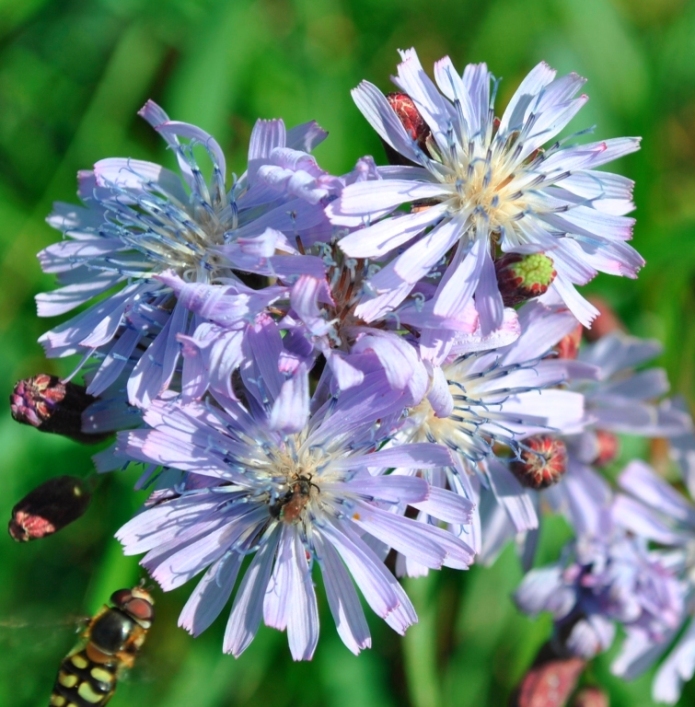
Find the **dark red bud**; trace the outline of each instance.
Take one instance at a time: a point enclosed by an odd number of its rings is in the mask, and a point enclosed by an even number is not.
[[[108,433],[89,434],[82,431],[82,412],[97,399],[86,393],[85,387],[71,382],[62,382],[58,377],[46,374],[39,374],[30,378],[21,380],[16,384],[10,399],[12,417],[18,422],[32,426],[41,431],[63,435],[79,442],[96,443],[110,437]]]
[[[564,442],[560,439],[547,435],[537,435],[526,439],[522,443],[524,447],[520,453],[520,459],[515,460],[510,463],[510,469],[515,476],[523,486],[537,490],[546,488],[558,482],[566,472],[567,464],[567,451]]]
[[[564,707],[586,665],[586,661],[575,657],[569,658],[553,658],[531,667],[525,675],[510,703],[514,707]]]
[[[582,335],[584,330],[582,325],[578,324],[576,328],[572,332],[568,334],[559,341],[556,347],[558,357],[564,359],[576,359],[581,341]]]
[[[593,463],[598,467],[602,467],[612,462],[617,456],[619,452],[619,440],[617,436],[609,431],[601,430],[596,430],[597,451],[597,455]]]
[[[495,266],[499,289],[505,306],[514,306],[545,293],[552,283],[556,275],[552,260],[547,255],[540,253],[525,255],[513,253],[509,253],[496,260]]]
[[[393,109],[405,129],[424,151],[426,149],[426,142],[431,133],[430,129],[417,108],[412,98],[404,93],[394,92],[386,95],[387,100]]]
[[[431,130],[418,110],[412,98],[404,93],[394,92],[386,95],[387,100],[405,129],[412,138],[427,155],[427,139],[431,134]],[[388,159],[391,164],[405,164],[412,165],[413,163],[395,150],[389,145],[382,141],[386,151]]]
[[[17,542],[25,542],[49,536],[81,517],[87,509],[91,500],[91,494],[84,481],[77,477],[67,475],[52,478],[35,488],[14,506],[8,528],[10,536]]]
[[[576,694],[571,704],[574,707],[609,707],[609,701],[607,695],[598,687],[593,686],[583,688]]]

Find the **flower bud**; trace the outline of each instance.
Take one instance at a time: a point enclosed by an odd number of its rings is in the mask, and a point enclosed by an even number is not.
[[[594,459],[593,464],[599,467],[605,466],[613,461],[617,456],[619,452],[619,441],[617,435],[605,430],[596,430],[595,434],[596,438],[597,452],[596,458]]]
[[[107,438],[109,434],[89,434],[82,431],[82,412],[95,401],[94,397],[86,393],[86,387],[69,382],[62,382],[58,377],[47,374],[39,374],[30,378],[18,381],[10,397],[11,414],[16,421],[32,426],[41,431],[59,434],[80,442],[95,443]]]
[[[505,306],[513,306],[545,293],[556,277],[556,272],[553,266],[553,261],[547,255],[540,253],[525,255],[514,253],[509,253],[496,260],[495,266],[499,288]]]
[[[10,536],[17,542],[25,542],[49,536],[76,520],[84,514],[91,500],[91,493],[81,478],[66,475],[52,478],[35,488],[14,506],[8,528]]]
[[[572,707],[609,707],[609,701],[607,695],[599,688],[594,686],[582,688],[575,696],[572,702]]]
[[[557,354],[560,359],[576,359],[579,349],[583,332],[584,330],[582,325],[578,324],[573,331],[568,334],[561,339],[556,346]]]
[[[576,686],[580,676],[586,666],[586,661],[575,657],[560,657],[544,656],[542,660],[536,662],[527,672],[512,697],[510,703],[511,707],[563,707]]]
[[[537,435],[523,440],[523,447],[518,459],[511,462],[510,469],[515,476],[523,486],[537,490],[546,488],[558,482],[566,472],[567,464],[567,452],[565,444],[562,440],[548,435]]]
[[[416,141],[420,148],[427,154],[427,141],[431,134],[431,130],[416,107],[412,98],[404,93],[394,92],[386,95],[387,100],[405,129],[412,139]],[[389,144],[383,142],[390,164],[413,164],[412,162],[393,149]]]

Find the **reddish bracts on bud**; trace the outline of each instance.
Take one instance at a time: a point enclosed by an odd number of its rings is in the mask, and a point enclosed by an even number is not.
[[[540,253],[525,255],[513,253],[507,253],[495,262],[495,268],[500,292],[505,306],[514,306],[545,293],[557,275],[553,265],[553,261],[547,255]]]
[[[416,107],[411,97],[404,93],[398,92],[393,92],[386,95],[387,100],[405,129],[412,138],[424,152],[428,155],[427,141],[431,134],[431,130]],[[390,164],[403,164],[412,165],[413,163],[403,156],[382,140]]]
[[[599,311],[599,313],[592,323],[590,328],[585,330],[585,336],[589,342],[593,342],[610,333],[617,331],[624,331],[625,327],[615,313],[611,306],[603,299],[599,297],[590,297],[589,300]]]
[[[576,359],[579,349],[584,328],[580,323],[574,330],[562,338],[557,344],[556,349],[558,357],[564,359]]]
[[[511,707],[564,707],[573,691],[586,665],[586,661],[576,657],[568,657],[557,653],[549,643],[541,648],[533,665],[526,673],[510,700]]]
[[[8,528],[10,536],[17,542],[25,542],[49,536],[81,517],[87,509],[91,500],[91,493],[84,481],[77,477],[65,475],[50,479],[30,492],[14,506]]]
[[[566,472],[567,464],[567,450],[564,442],[560,439],[547,435],[537,435],[523,440],[519,458],[511,462],[510,469],[523,486],[537,490],[546,488],[558,482]]]
[[[30,378],[21,380],[16,384],[10,399],[12,417],[18,422],[32,426],[41,431],[63,435],[77,441],[87,443],[95,443],[107,438],[108,434],[89,434],[82,431],[82,412],[95,401],[94,397],[86,393],[85,387],[71,382],[62,382],[58,377],[46,374],[39,374]]]
[[[577,693],[571,703],[571,707],[609,707],[608,695],[599,688],[594,686],[583,688]]]
[[[617,436],[609,431],[601,430],[595,431],[596,445],[596,456],[593,462],[594,466],[602,467],[607,465],[613,461],[617,456],[619,452],[619,440]]]

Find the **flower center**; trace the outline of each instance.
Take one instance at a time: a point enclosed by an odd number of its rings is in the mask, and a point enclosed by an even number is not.
[[[218,255],[210,251],[215,247],[224,243],[224,233],[236,226],[235,212],[231,207],[217,208],[208,203],[198,202],[183,203],[174,195],[167,193],[147,193],[134,199],[132,195],[124,192],[122,200],[113,199],[104,205],[110,213],[103,228],[107,235],[117,237],[127,246],[143,254],[146,262],[134,262],[130,257],[122,267],[133,277],[149,277],[153,274],[171,269],[187,281],[207,283],[228,272]],[[121,191],[114,186],[113,191]]]
[[[270,466],[268,470],[271,475],[274,487],[269,497],[269,510],[271,517],[289,524],[303,521],[306,509],[316,505],[321,493],[319,483],[321,476],[318,468],[324,456],[320,451],[314,449],[306,450],[298,446],[298,438],[289,438],[286,449],[277,450],[270,455]]]
[[[456,166],[455,176],[452,180],[457,193],[457,207],[461,210],[469,211],[473,220],[486,225],[489,231],[498,231],[504,228],[524,210],[523,195],[516,189],[513,175],[489,157],[485,160],[474,160],[466,166],[462,164]]]

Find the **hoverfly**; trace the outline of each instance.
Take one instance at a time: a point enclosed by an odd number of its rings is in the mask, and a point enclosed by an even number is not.
[[[154,617],[153,600],[149,592],[139,586],[132,589],[121,589],[113,593],[110,599],[112,606],[104,606],[88,623],[82,634],[80,642],[62,661],[49,703],[50,707],[102,707],[107,704],[115,692],[118,677],[121,670],[132,667],[137,653],[143,644]]]

